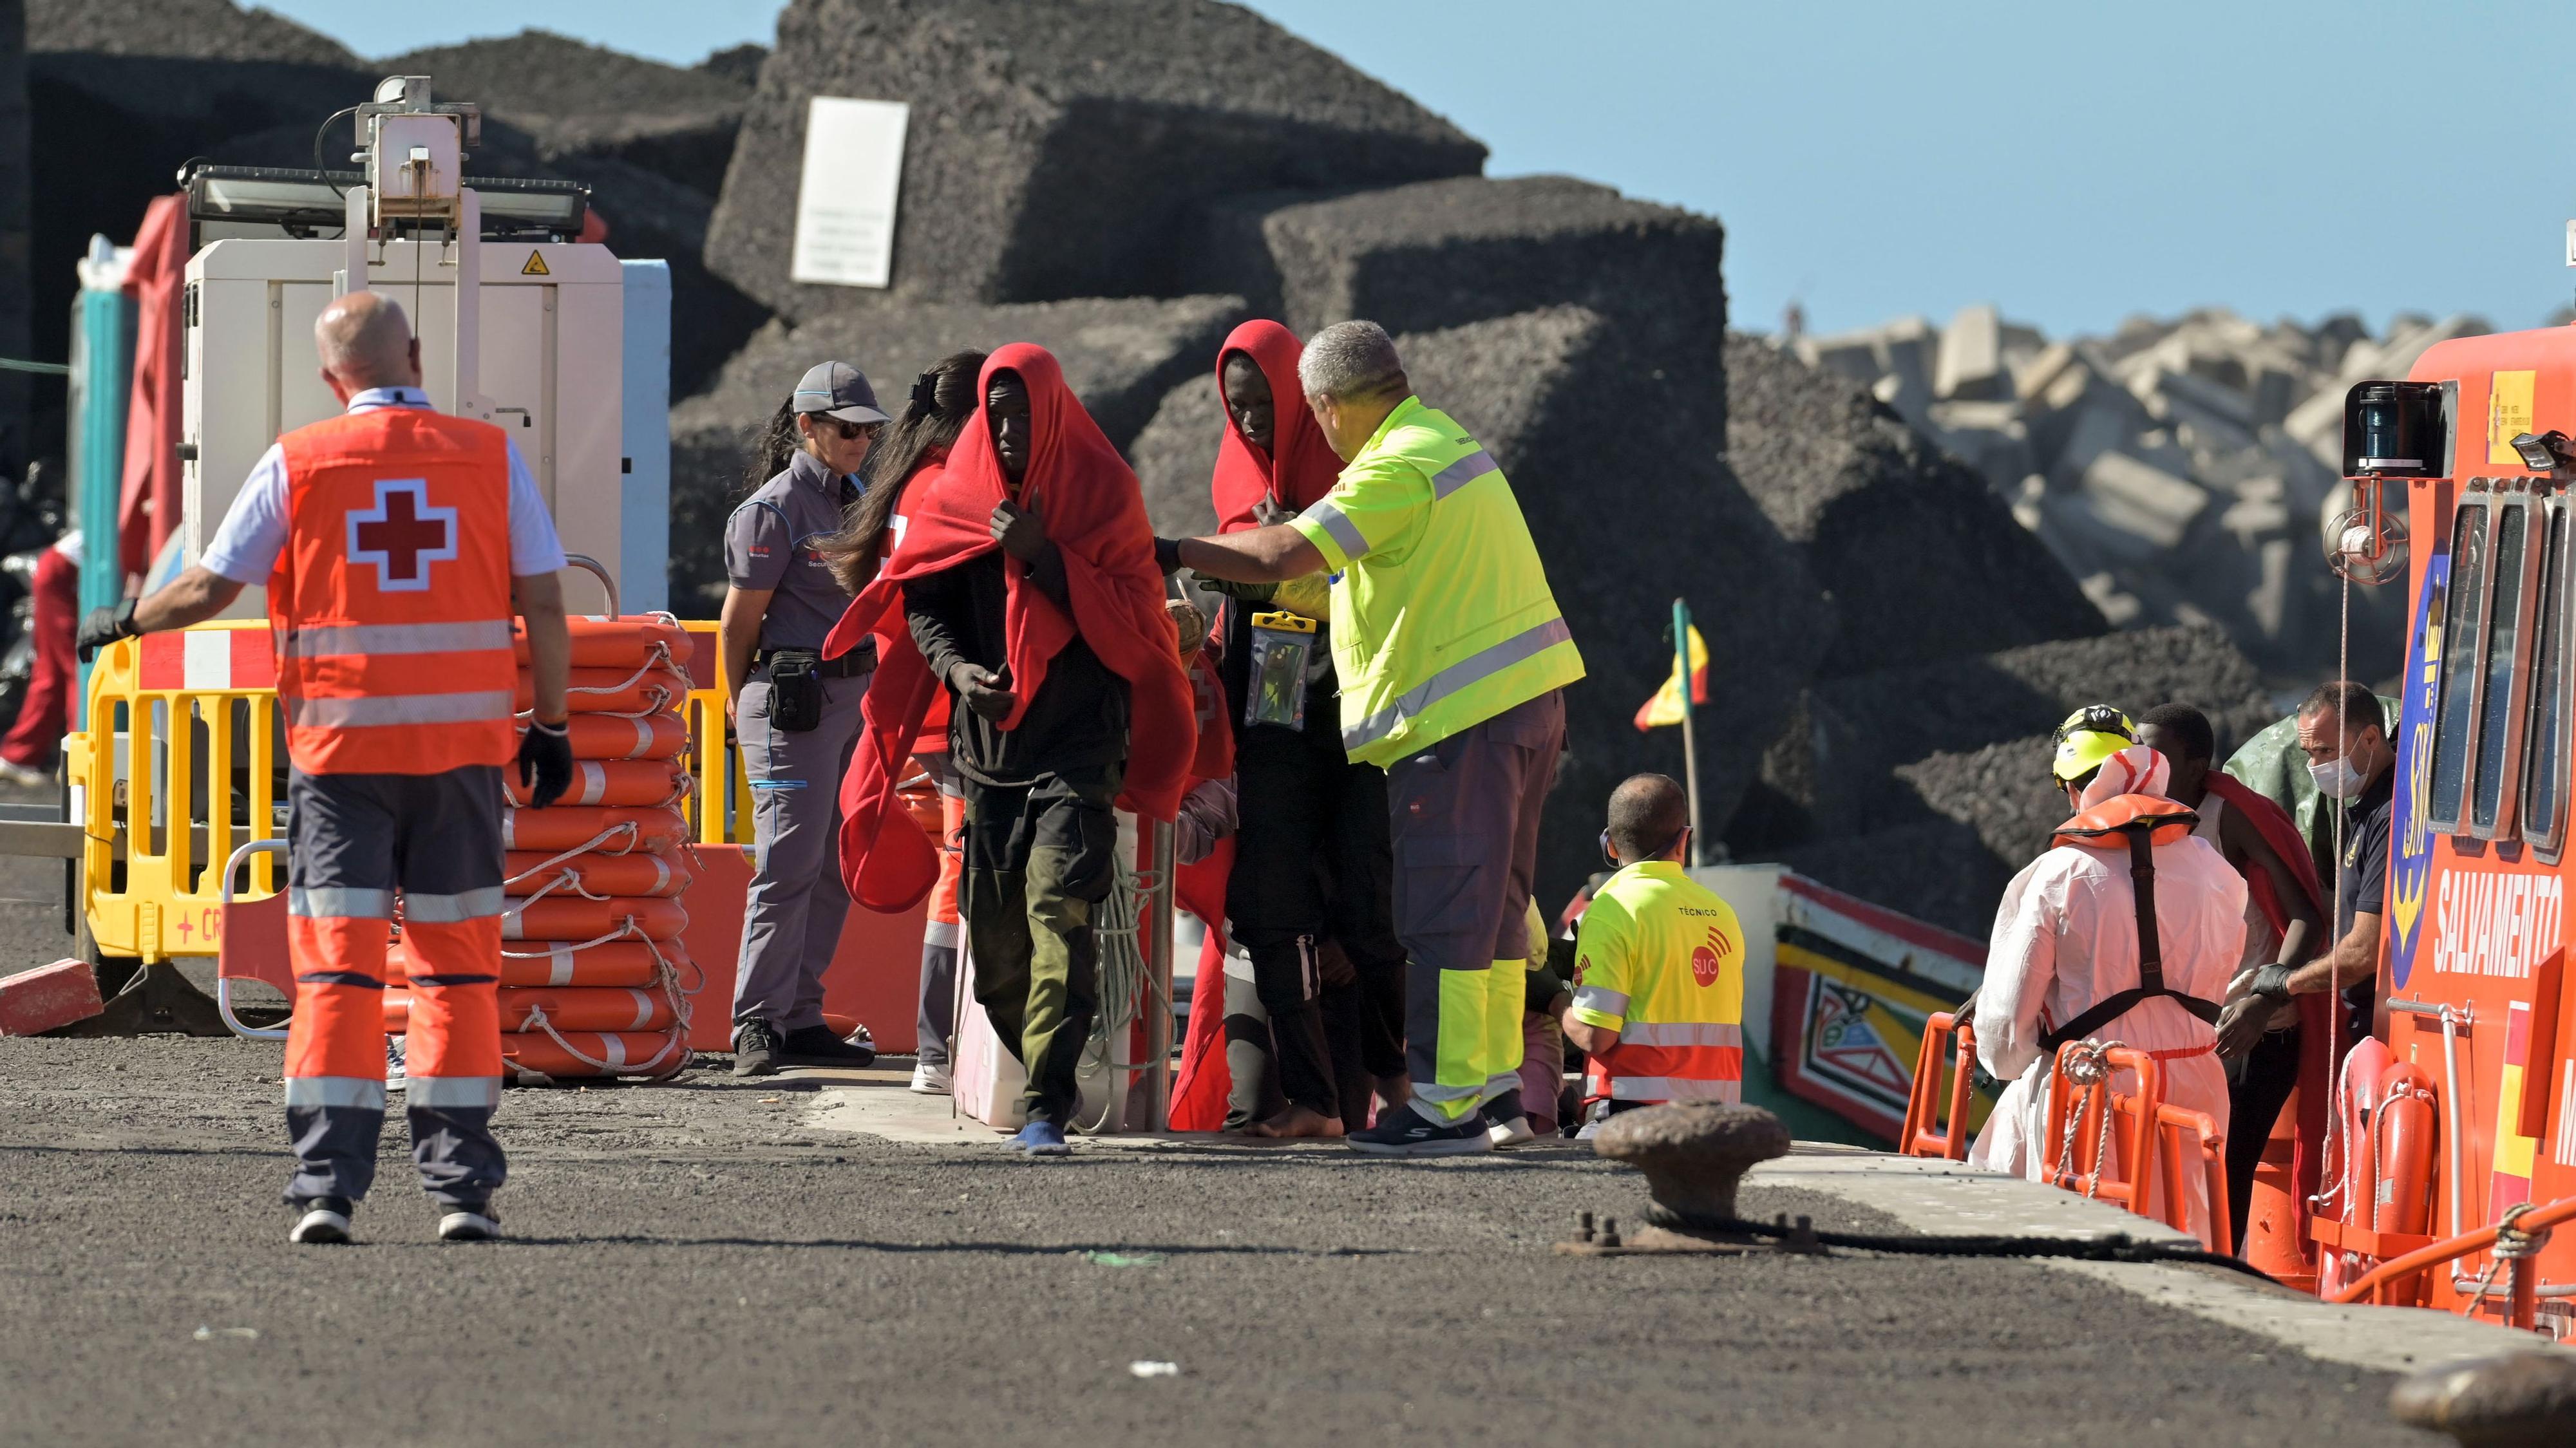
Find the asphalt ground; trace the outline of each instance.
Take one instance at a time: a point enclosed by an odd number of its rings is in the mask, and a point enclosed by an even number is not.
[[[2327,1363],[2072,1275],[2009,1262],[1887,1258],[1583,1259],[1552,1252],[1581,1209],[1635,1211],[1639,1179],[1568,1144],[1440,1163],[1366,1161],[1337,1148],[1177,1145],[1024,1162],[991,1145],[914,1147],[815,1127],[817,1093],[702,1068],[667,1086],[510,1091],[499,1122],[514,1163],[502,1244],[440,1245],[395,1130],[352,1248],[289,1247],[276,1045],[148,1037],[138,1040],[0,1039],[0,1443],[640,1444],[782,1440],[1126,1445],[1169,1434],[1181,1442],[2123,1444],[2425,1443],[2385,1416],[2386,1376]],[[1756,1188],[1743,1205],[1864,1231],[1890,1224],[1829,1197]],[[1138,1361],[1175,1363],[1176,1375],[1140,1379]]]

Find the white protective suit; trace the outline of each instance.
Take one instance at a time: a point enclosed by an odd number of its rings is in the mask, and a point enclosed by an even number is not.
[[[2099,1000],[2140,985],[2139,944],[2127,841],[2116,836],[2100,847],[2054,846],[2018,874],[2006,890],[1996,918],[1974,1020],[1978,1059],[1988,1073],[2008,1083],[1968,1157],[1973,1164],[2046,1181],[2060,1145],[2042,1143],[2052,1062],[2040,1041],[2045,1027],[2074,1019]],[[2166,987],[2213,1002],[2222,999],[2243,949],[2247,892],[2243,877],[2203,838],[2189,837],[2153,848],[2157,923]],[[2149,999],[2104,1026],[2090,1038],[2169,1055],[2161,1057],[2167,1102],[2207,1113],[2223,1134],[2228,1124],[2227,1078],[2214,1052],[2216,1030],[2170,999]],[[2123,794],[2166,795],[2167,765],[2159,754],[2134,746],[2112,757],[2082,796],[2087,810]],[[2186,1174],[2194,1195],[2193,1224],[2208,1238],[2204,1175],[2196,1166]],[[2113,1089],[2134,1091],[2134,1074],[2122,1072]]]

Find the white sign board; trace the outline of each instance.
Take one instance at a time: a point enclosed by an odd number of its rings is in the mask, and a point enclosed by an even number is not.
[[[908,109],[907,103],[816,96],[811,102],[800,184],[791,276],[795,282],[885,288],[889,281]]]

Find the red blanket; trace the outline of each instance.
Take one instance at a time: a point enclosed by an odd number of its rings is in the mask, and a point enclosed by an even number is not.
[[[1222,533],[1255,527],[1254,506],[1265,497],[1292,511],[1303,511],[1330,491],[1342,468],[1303,397],[1296,373],[1302,345],[1292,332],[1275,321],[1257,320],[1240,324],[1227,337],[1218,357],[1217,378],[1221,394],[1225,359],[1238,351],[1252,358],[1268,382],[1273,395],[1273,447],[1268,454],[1245,441],[1230,419],[1223,429],[1210,491]]]
[[[946,571],[998,547],[989,530],[990,514],[1005,496],[1040,514],[1064,565],[1072,616],[1027,583],[1024,565],[1007,559],[1006,654],[1016,705],[1001,727],[1014,728],[1044,683],[1052,658],[1077,635],[1131,688],[1131,750],[1121,805],[1151,819],[1172,819],[1197,745],[1192,688],[1182,669],[1138,481],[1071,393],[1052,354],[1024,342],[1003,347],[987,358],[978,386],[984,396],[997,372],[1016,372],[1030,393],[1032,452],[1023,480],[1010,486],[993,447],[985,410],[980,404],[937,478],[916,478],[905,498],[906,527],[893,555],[833,628],[824,653],[836,658],[872,632],[880,641],[879,665],[864,702],[865,726],[842,789],[841,869],[855,900],[873,911],[899,912],[925,897],[937,880],[937,851],[894,801],[894,786],[933,699],[944,689],[911,643],[901,604],[905,580]]]
[[[2330,1045],[2332,992],[2296,997],[2301,1025],[2293,1172],[2299,1241],[2306,1244],[2310,1197],[2318,1190],[2330,1105]],[[2206,789],[2251,822],[2286,865],[2317,919],[2326,922],[2324,935],[2308,942],[2313,953],[2332,945],[2331,922],[2310,852],[2291,815],[2274,801],[2220,770],[2212,768],[2206,775]],[[2279,937],[2286,929],[2289,913],[2265,870],[2246,871],[2249,894]]]

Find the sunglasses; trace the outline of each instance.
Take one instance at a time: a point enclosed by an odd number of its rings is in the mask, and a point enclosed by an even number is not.
[[[883,427],[882,423],[856,423],[841,419],[818,416],[815,420],[818,426],[828,426],[836,431],[842,441],[855,441],[863,437],[874,439]]]
[[[1658,859],[1668,853],[1690,833],[1690,826],[1684,825],[1681,830],[1667,840],[1663,846],[1641,857],[1649,860]],[[1615,866],[1621,862],[1612,842],[1609,833],[1605,828],[1599,836],[1599,844],[1605,860]]]

